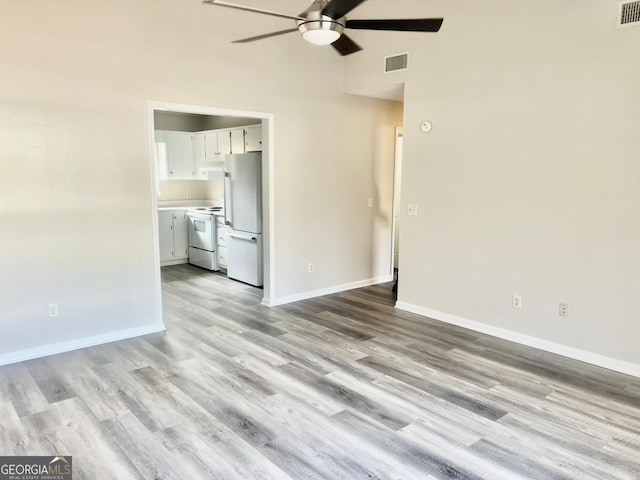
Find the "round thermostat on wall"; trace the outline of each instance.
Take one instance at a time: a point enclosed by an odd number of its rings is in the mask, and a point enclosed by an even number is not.
[[[420,129],[423,133],[427,133],[431,131],[433,127],[432,122],[430,121],[423,121],[420,125]]]

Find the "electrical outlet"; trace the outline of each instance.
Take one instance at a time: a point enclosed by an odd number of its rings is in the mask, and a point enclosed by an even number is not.
[[[520,295],[516,295],[514,294],[512,298],[512,307],[516,309],[521,309],[522,307],[522,298]]]
[[[369,197],[368,200],[368,207],[371,208],[373,207],[373,198]]]
[[[53,303],[48,305],[48,316],[51,317],[57,317],[59,314],[58,304],[57,303]]]
[[[308,264],[308,271],[309,273],[313,273],[315,270],[314,262],[313,264],[312,262]]]
[[[190,198],[191,197],[191,193],[190,191],[186,191],[185,194],[186,198]]]
[[[418,205],[416,204],[408,204],[408,215],[411,216],[417,216],[418,214]]]
[[[559,306],[559,316],[563,318],[567,318],[568,316],[568,304],[566,303],[560,303]]]

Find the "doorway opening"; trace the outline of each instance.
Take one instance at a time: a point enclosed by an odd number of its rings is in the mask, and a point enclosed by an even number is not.
[[[161,266],[188,262],[190,248],[184,229],[189,224],[186,213],[178,219],[171,218],[166,226],[160,218],[164,219],[162,208],[192,207],[224,208],[225,172],[219,165],[225,163],[211,156],[198,160],[204,145],[206,133],[229,132],[229,141],[236,141],[231,136],[244,129],[242,145],[256,136],[261,142],[261,178],[259,182],[261,187],[260,206],[262,225],[261,245],[262,291],[262,303],[269,306],[273,297],[274,273],[274,234],[272,222],[274,217],[273,128],[273,114],[261,112],[245,111],[222,108],[150,101],[148,105],[149,146],[151,169],[151,181],[153,245],[155,272],[156,309],[159,323],[163,323]],[[189,158],[186,163],[182,161],[167,162],[167,154],[174,158]],[[222,247],[213,261],[226,261],[225,257],[220,257]],[[180,154],[182,147],[190,149],[188,154]],[[220,160],[229,152],[220,151]],[[171,142],[166,142],[166,135],[171,135]],[[254,132],[248,137],[247,130]]]
[[[396,281],[394,288],[397,296],[399,256],[400,236],[401,223],[400,221],[401,197],[402,167],[403,137],[403,127],[396,127],[395,136],[394,167],[393,204],[392,237],[391,266],[391,273]]]

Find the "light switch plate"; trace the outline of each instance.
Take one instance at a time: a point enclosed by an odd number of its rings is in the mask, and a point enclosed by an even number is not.
[[[408,207],[408,215],[411,216],[417,216],[418,214],[418,205],[416,204],[409,204]]]

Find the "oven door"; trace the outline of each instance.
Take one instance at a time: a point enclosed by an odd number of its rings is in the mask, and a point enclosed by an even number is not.
[[[215,226],[215,217],[211,215],[188,212],[187,215],[189,219],[189,231],[188,235],[189,239],[189,246],[195,248],[213,252],[215,249],[216,231]]]

